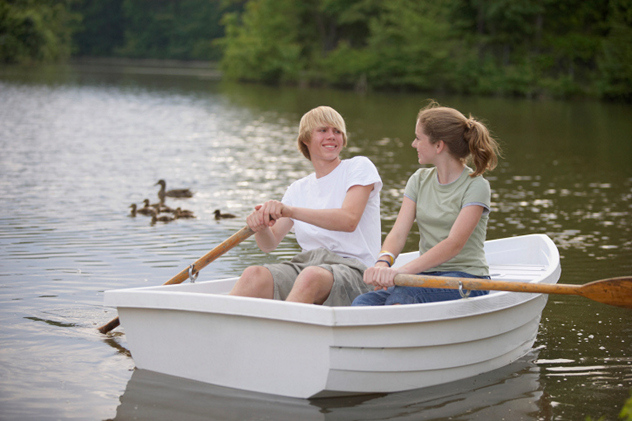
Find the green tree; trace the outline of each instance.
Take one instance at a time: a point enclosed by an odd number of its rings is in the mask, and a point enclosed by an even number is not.
[[[213,0],[122,0],[122,12],[125,24],[124,29],[124,42],[122,46],[114,49],[114,54],[127,57],[165,59],[177,59],[188,60],[193,59],[214,60],[219,59],[219,51],[213,44],[214,40],[222,36],[224,32],[220,22],[224,10],[221,3]]]
[[[369,84],[377,88],[411,88],[417,90],[439,90],[448,89],[452,83],[452,70],[455,64],[455,58],[458,54],[459,44],[448,22],[448,1],[424,2],[413,0],[393,0],[385,3],[381,14],[372,20],[370,26],[371,32],[366,50],[372,57],[368,62],[372,65],[367,71]]]
[[[632,0],[611,0],[610,5],[610,18],[609,33],[603,40],[603,55],[599,63],[599,67],[605,77],[601,82],[601,89],[604,96],[611,99],[621,99],[632,103]]]
[[[273,83],[286,82],[295,83],[305,81],[313,84],[328,81],[341,82],[334,76],[337,72],[346,73],[345,64],[335,58],[345,46],[350,46],[355,58],[356,50],[366,46],[370,17],[378,14],[381,2],[377,0],[287,0],[276,1],[260,0],[253,0],[248,2],[243,15],[231,14],[225,17],[226,37],[221,41],[224,51],[222,66],[225,75],[229,78]],[[334,59],[328,59],[333,53]]]
[[[76,45],[76,52],[72,55],[85,56],[112,56],[117,48],[121,48],[125,42],[124,33],[126,25],[126,19],[122,7],[123,0],[81,0],[74,4],[74,10],[83,17],[81,25],[73,35],[74,44]]]
[[[223,59],[221,63],[221,68],[225,76],[230,79],[265,82],[266,83],[293,82],[298,80],[300,73],[305,67],[305,61],[301,58],[302,47],[298,41],[300,24],[300,8],[295,0],[255,0],[247,3],[244,13],[240,16],[236,13],[225,14],[223,22],[226,29],[226,37],[219,43],[223,48]]]
[[[81,17],[71,11],[71,0],[15,0],[0,2],[0,62],[7,63],[50,62],[67,59],[71,53],[71,40],[72,32]]]

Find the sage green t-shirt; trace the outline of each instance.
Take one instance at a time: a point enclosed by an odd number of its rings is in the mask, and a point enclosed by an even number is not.
[[[421,255],[447,237],[461,209],[467,206],[476,205],[484,207],[484,212],[474,231],[459,254],[448,261],[430,270],[432,271],[461,271],[478,276],[488,276],[489,272],[483,246],[486,236],[486,230],[491,203],[491,189],[488,181],[481,176],[472,177],[468,175],[474,172],[467,166],[458,179],[451,183],[443,185],[439,183],[436,168],[420,168],[408,179],[404,195],[416,203],[416,219],[419,229],[420,237],[419,250]]]

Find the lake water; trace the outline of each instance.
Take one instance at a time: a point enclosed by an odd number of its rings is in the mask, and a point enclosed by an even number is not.
[[[510,366],[476,378],[434,388],[387,395],[305,401],[250,394],[135,370],[122,328],[104,336],[95,329],[117,315],[114,309],[102,307],[105,289],[160,285],[242,227],[253,205],[270,198],[280,198],[290,182],[308,173],[311,167],[294,146],[300,115],[317,105],[333,105],[346,119],[350,142],[344,156],[365,155],[373,160],[383,177],[382,230],[388,232],[396,216],[407,177],[418,167],[412,143],[416,112],[426,101],[427,95],[346,92],[224,84],[210,74],[114,66],[75,66],[28,68],[3,67],[0,76],[0,419],[25,420],[71,419],[362,420],[448,420],[582,420],[588,417],[615,420],[632,387],[632,312],[572,296],[551,296],[543,316],[535,351]],[[546,233],[556,242],[562,257],[561,283],[579,283],[632,274],[632,106],[620,104],[435,96],[438,101],[484,119],[503,145],[505,159],[488,177],[493,189],[493,210],[489,223],[488,239],[532,233]],[[166,179],[168,188],[188,187],[195,191],[193,199],[167,202],[194,211],[198,218],[151,225],[148,217],[129,217],[129,204],[158,199],[156,181]],[[290,238],[267,256],[249,239],[206,268],[199,278],[214,279],[236,275],[247,266],[287,258],[299,250]],[[215,209],[238,214],[238,219],[217,221],[212,216]],[[406,252],[416,248],[417,235],[410,237]]]

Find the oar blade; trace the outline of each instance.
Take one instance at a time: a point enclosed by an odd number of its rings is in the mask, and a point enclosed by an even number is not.
[[[632,309],[632,277],[621,277],[617,278],[612,278],[590,282],[581,286],[581,295],[592,300],[606,304],[625,308]]]

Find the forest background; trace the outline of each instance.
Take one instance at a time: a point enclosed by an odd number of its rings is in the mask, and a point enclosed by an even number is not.
[[[565,98],[586,97],[632,102],[632,0],[229,0],[0,0],[0,63],[26,65],[66,61],[76,57],[144,58],[207,61],[218,64],[224,79],[273,84],[291,84],[305,86],[327,86],[347,89],[417,91],[538,98],[543,97]]]

